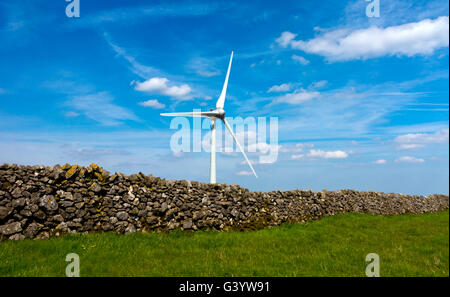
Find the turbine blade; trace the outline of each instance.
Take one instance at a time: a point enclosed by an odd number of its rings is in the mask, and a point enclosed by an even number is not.
[[[225,118],[222,119],[227,129],[230,133],[232,136],[234,141],[237,145],[241,152],[244,156],[248,164],[256,178],[258,177],[255,171],[243,149],[239,143],[231,128]]]
[[[224,105],[227,88],[230,71],[232,62],[233,55],[233,51],[232,51],[230,59],[226,77],[225,80],[222,91],[218,100],[216,104],[216,108],[220,108],[223,109]]]
[[[179,116],[194,117],[214,117],[215,115],[215,113],[211,112],[178,112],[174,113],[162,113],[159,115],[164,116],[170,116],[175,117]]]

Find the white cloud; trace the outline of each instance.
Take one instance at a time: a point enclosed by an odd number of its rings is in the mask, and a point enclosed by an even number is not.
[[[252,172],[248,171],[240,171],[236,173],[236,175],[241,176],[249,176],[253,174]]]
[[[193,98],[190,95],[191,91],[192,91],[189,85],[185,84],[178,86],[168,86],[169,79],[162,77],[154,77],[143,82],[135,82],[135,90],[142,91],[150,93],[155,93],[164,95],[172,97],[183,100],[187,100]]]
[[[286,92],[290,90],[292,86],[292,84],[288,83],[284,83],[286,84],[276,85],[272,86],[267,92]]]
[[[267,165],[270,164],[274,164],[277,160],[276,156],[275,158],[260,158],[258,165],[259,164],[263,164]]]
[[[297,62],[303,65],[306,65],[310,63],[309,60],[305,59],[304,57],[300,56],[294,54],[294,55],[291,56],[292,59]]]
[[[306,52],[320,55],[325,57],[330,61],[339,61],[374,58],[383,56],[402,55],[410,57],[416,55],[430,55],[436,50],[443,47],[448,47],[449,43],[449,20],[448,16],[442,16],[436,19],[427,19],[417,22],[407,23],[402,25],[383,28],[374,26],[364,29],[356,30],[352,31],[344,29],[340,29],[328,32],[308,41],[298,40],[294,40],[295,34],[288,32],[283,32],[282,36],[276,40],[281,46],[286,47],[289,45],[294,49],[302,50]]]
[[[310,148],[314,147],[314,144],[310,143],[298,143],[294,145],[280,145],[279,151],[283,153],[291,153],[289,152],[296,153],[303,152],[305,148]]]
[[[312,149],[306,154],[300,154],[292,155],[291,158],[296,160],[301,159],[343,159],[348,157],[348,153],[340,150],[332,151],[328,151]]]
[[[161,103],[157,100],[156,99],[154,100],[151,99],[151,100],[144,101],[139,103],[139,105],[146,107],[149,107],[157,109],[161,109],[165,107],[165,105]]]
[[[414,163],[422,163],[426,160],[419,158],[417,158],[409,156],[404,156],[397,159],[396,158],[396,162]]]
[[[438,143],[448,142],[449,140],[449,129],[447,128],[448,129],[443,129],[434,133],[425,133],[407,134],[396,137],[395,141],[399,143],[417,143],[421,144]]]
[[[316,91],[307,91],[302,88],[294,91],[293,93],[289,93],[279,97],[275,99],[274,103],[286,103],[294,105],[303,103],[303,102],[318,98],[320,97],[320,93]]]
[[[285,32],[283,32],[280,37],[275,40],[279,45],[283,47],[287,47],[291,42],[297,35],[287,31]]]
[[[328,159],[329,158],[347,158],[348,156],[348,154],[346,152],[338,150],[334,151],[327,151],[311,149],[309,153],[309,156],[314,158],[315,157]]]
[[[374,161],[374,164],[377,164],[382,165],[387,163],[387,161],[383,159],[379,159],[379,160]]]
[[[424,146],[423,144],[402,144],[397,147],[397,148],[403,150],[413,149],[425,147]]]

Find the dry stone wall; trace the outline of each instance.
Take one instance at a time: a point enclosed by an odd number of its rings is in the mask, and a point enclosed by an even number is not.
[[[212,185],[198,182],[167,180],[140,173],[127,176],[121,173],[110,174],[94,163],[87,167],[69,165],[48,167],[40,166],[25,166],[2,164],[0,168],[0,240],[17,240],[27,238],[41,239],[66,233],[108,231],[123,233],[154,230],[161,231],[177,229],[190,230],[212,229],[217,230],[252,230],[277,225],[286,222],[304,222],[336,214],[351,212],[368,213],[380,215],[392,215],[441,211],[449,209],[449,197],[445,195],[415,196],[387,193],[367,192],[348,190],[315,192],[302,190],[262,192],[252,192],[236,185],[216,184]]]

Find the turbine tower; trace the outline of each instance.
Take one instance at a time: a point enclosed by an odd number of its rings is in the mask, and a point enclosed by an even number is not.
[[[252,171],[256,178],[257,176],[255,171],[243,149],[239,143],[232,129],[225,118],[225,113],[224,106],[228,82],[232,61],[233,55],[233,51],[231,55],[225,80],[221,93],[217,101],[216,105],[216,109],[205,112],[188,112],[166,113],[161,113],[161,116],[177,116],[200,117],[208,117],[211,121],[211,145],[210,154],[211,152],[210,161],[210,183],[216,183],[216,121],[221,120],[231,135],[234,141],[243,155],[245,159]]]

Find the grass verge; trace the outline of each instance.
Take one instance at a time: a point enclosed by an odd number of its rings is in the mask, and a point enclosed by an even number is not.
[[[449,211],[444,212],[386,217],[363,214],[347,214],[328,217],[321,220],[304,224],[290,224],[263,230],[247,232],[230,231],[226,232],[204,231],[189,233],[178,231],[167,233],[137,233],[126,235],[120,235],[109,233],[82,235],[68,235],[58,238],[36,241],[30,240],[0,242],[0,276],[65,276],[65,269],[69,263],[64,260],[68,253],[77,253],[80,257],[80,268],[81,276],[365,276],[365,258],[368,253],[377,253],[380,257],[380,276],[449,276]]]

